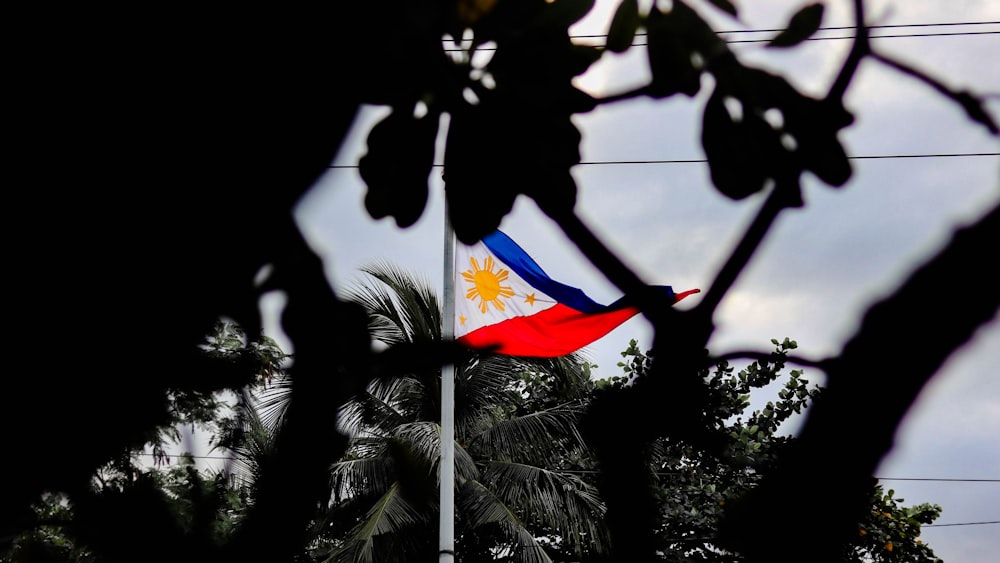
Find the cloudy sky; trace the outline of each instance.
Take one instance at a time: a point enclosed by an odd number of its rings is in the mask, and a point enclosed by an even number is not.
[[[746,347],[767,351],[770,338],[798,340],[802,356],[817,358],[838,352],[866,308],[898,285],[902,277],[936,250],[955,228],[974,220],[1000,198],[1000,156],[855,158],[853,180],[837,191],[807,177],[804,208],[785,213],[721,307],[710,348],[715,355]],[[713,192],[703,163],[657,163],[649,164],[583,164],[572,169],[579,188],[577,213],[648,283],[673,285],[675,289],[706,288],[760,204],[759,198],[734,203]],[[908,416],[895,448],[877,472],[908,503],[933,502],[945,508],[938,524],[1000,521],[1000,327],[996,320],[948,363]],[[300,204],[296,219],[326,263],[331,281],[338,290],[359,281],[358,266],[386,260],[442,287],[443,197],[439,169],[431,174],[431,203],[417,226],[402,231],[389,219],[373,222],[363,210],[364,186],[355,168],[333,168]],[[873,40],[876,49],[930,71],[954,88],[993,94],[990,110],[1000,117],[1000,0],[899,0],[870,2],[870,22],[882,26],[875,34],[899,36]],[[841,137],[853,157],[998,153],[1000,141],[970,122],[958,108],[916,80],[867,61],[849,92],[847,104],[858,120]],[[703,159],[699,138],[700,111],[710,87],[693,99],[633,100],[574,117],[583,134],[583,162]],[[608,303],[621,295],[529,200],[522,200],[501,226],[555,279],[581,288],[597,301]],[[758,41],[772,34],[743,32],[726,35],[743,62],[781,73],[805,93],[823,95],[850,45],[844,40],[815,40],[791,51],[768,50]],[[945,561],[963,563],[991,562],[1000,545],[1000,524],[929,527],[922,536]],[[645,83],[645,49],[635,46],[625,54],[604,57],[578,84],[594,94],[611,94]],[[783,0],[736,1],[742,17],[737,21],[692,0],[718,31],[778,29],[800,4]],[[635,337],[645,349],[650,341],[650,327],[638,316],[585,350],[603,378],[618,374],[619,352]],[[335,164],[351,166],[365,153],[365,132],[386,110],[366,107]],[[614,2],[599,0],[593,13],[573,31],[578,35],[603,34]],[[824,27],[851,25],[850,1],[829,2]],[[948,307],[949,292],[963,290],[958,278],[927,303],[928,307]],[[843,36],[843,31],[829,30],[818,36]],[[982,25],[940,25],[991,21]],[[992,247],[983,256],[997,256]],[[977,479],[991,482],[937,479]]]

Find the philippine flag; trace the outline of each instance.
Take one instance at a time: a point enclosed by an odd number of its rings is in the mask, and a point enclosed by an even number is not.
[[[496,231],[474,245],[456,245],[455,326],[455,341],[472,348],[485,349],[500,354],[530,357],[555,357],[572,353],[602,337],[638,313],[638,308],[626,304],[624,298],[609,305],[596,303],[577,288],[552,280],[524,250],[502,232]],[[659,286],[677,302],[689,295],[700,292],[697,288],[676,295],[670,286]]]

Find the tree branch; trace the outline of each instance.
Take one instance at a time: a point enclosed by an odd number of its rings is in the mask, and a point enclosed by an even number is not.
[[[870,51],[869,55],[878,61],[894,69],[923,82],[944,96],[953,100],[963,108],[970,119],[985,126],[992,134],[996,135],[1000,134],[1000,129],[992,117],[986,111],[983,101],[966,91],[957,91],[948,87],[938,80],[913,67],[875,51]]]
[[[777,186],[768,196],[760,210],[726,263],[720,271],[696,309],[707,311],[709,316],[713,314],[726,294],[735,282],[758,248],[781,211],[787,207],[787,195],[788,191]]]
[[[616,94],[614,94],[601,98],[596,98],[595,101],[598,105],[608,104],[650,95],[651,88],[649,84]]]
[[[851,50],[826,98],[827,101],[835,101],[842,105],[843,98],[851,81],[864,57],[870,54],[869,29],[865,21],[865,11],[864,0],[854,0],[854,7],[856,35]]]
[[[976,224],[958,231],[946,248],[911,275],[893,295],[869,308],[859,329],[838,358],[827,362],[827,389],[810,410],[798,443],[770,476],[729,514],[723,528],[728,547],[745,553],[749,562],[794,560],[807,548],[809,552],[828,556],[814,561],[838,561],[839,550],[857,531],[856,525],[869,500],[863,493],[881,459],[891,449],[898,426],[923,389],[948,358],[957,351],[1000,310],[1000,297],[992,277],[984,275],[984,250],[1000,239],[1000,204]],[[963,290],[949,295],[949,303],[941,303],[931,298],[957,279],[962,280]],[[810,489],[810,502],[804,505],[786,491]],[[775,526],[782,526],[782,535],[772,534]]]
[[[743,359],[748,359],[760,362],[770,362],[772,359],[772,352],[765,353],[756,351],[735,351],[717,356],[712,356],[707,359],[706,366],[712,366],[724,361]],[[785,361],[799,366],[823,369],[825,370],[831,360],[827,359],[815,360],[796,356],[786,356]]]
[[[648,318],[653,319],[669,310],[672,303],[663,303],[662,294],[654,291],[592,232],[575,213],[568,213],[560,217],[553,217],[567,236],[605,277],[626,294],[635,297],[637,306]]]

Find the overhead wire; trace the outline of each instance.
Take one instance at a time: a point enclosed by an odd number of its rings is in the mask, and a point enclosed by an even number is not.
[[[868,39],[909,38],[949,37],[993,35],[1000,35],[1000,30],[994,31],[919,33],[869,35]],[[838,35],[836,36],[815,36],[806,38],[802,41],[847,40],[855,39],[853,35]],[[727,44],[767,43],[773,40],[769,38],[758,38],[756,39],[724,39],[723,42]],[[489,45],[477,46],[477,51],[486,52],[495,51],[497,47]],[[463,52],[467,49],[460,47],[445,47],[443,52]],[[648,43],[631,43],[632,47],[648,46]],[[571,36],[571,38],[577,37],[581,38],[600,37],[602,36]],[[637,33],[635,37],[646,37],[646,33]],[[593,44],[592,47],[601,47],[601,44]]]
[[[1000,31],[983,31],[981,32],[958,32],[950,33],[946,32],[934,33],[894,34],[876,35],[870,35],[868,39],[901,38],[940,37],[953,36],[995,35]],[[807,38],[803,41],[843,40],[849,40],[854,38],[854,36],[820,36]],[[725,43],[730,44],[771,42],[771,39],[746,39],[726,40]],[[632,46],[643,46],[647,44],[639,43]]]
[[[872,25],[866,27],[870,31],[897,29],[948,27],[965,26],[1000,25],[1000,21],[974,21],[970,22],[956,22]],[[936,37],[946,37],[988,35],[1000,34],[1000,30],[989,31],[928,32],[922,33],[870,34],[869,39],[889,38]],[[779,33],[786,30],[781,28],[769,29],[725,30],[714,32],[718,35],[738,35],[768,33]],[[846,40],[853,39],[853,35],[845,35],[825,36],[821,35],[808,37],[804,41],[839,40]],[[568,37],[572,40],[593,40],[606,39],[609,34],[573,34]],[[753,39],[723,39],[725,43],[730,44],[770,42],[770,38],[757,38]],[[816,32],[832,32],[854,30],[855,26],[824,26],[817,28]],[[494,51],[496,46],[478,46],[477,51]],[[450,47],[443,49],[447,52],[464,51],[462,47]],[[636,32],[633,37],[637,38],[648,37],[648,32]],[[645,46],[647,43],[633,43],[632,46]]]
[[[1000,524],[1000,520],[995,521],[968,522],[958,523],[934,524],[928,524],[920,526],[923,528],[940,527],[970,526],[973,525]]]
[[[986,25],[1000,25],[1000,21],[971,21],[967,22],[950,22],[903,24],[879,24],[866,26],[869,30],[882,29],[933,27],[969,26]],[[727,30],[716,31],[716,34],[774,33],[785,31],[785,28],[771,28],[769,29]],[[847,26],[820,26],[816,31],[839,31],[856,29],[854,25]],[[607,34],[588,34],[583,35],[571,35],[571,38],[602,38],[607,37]],[[645,33],[637,33],[637,35],[645,35]]]
[[[869,25],[868,30],[911,28],[1000,25],[1000,21],[970,21],[968,22],[954,22]],[[877,159],[932,158],[986,156],[1000,156],[999,152],[987,153],[928,154],[894,155],[868,155],[848,156],[850,160]],[[656,159],[652,160],[587,161],[577,163],[583,165],[660,164],[705,163],[708,159]],[[1000,30],[996,31],[878,35],[871,35],[871,39],[884,38],[990,35],[1000,34]],[[719,35],[734,34],[773,33],[784,31],[781,27],[771,29],[727,30],[715,32]],[[816,31],[838,31],[855,29],[855,26],[822,26]],[[607,34],[570,35],[570,39],[594,39],[607,38]],[[772,39],[748,39],[744,40],[727,40],[726,43],[744,43],[767,42]],[[807,40],[853,39],[853,36],[835,36],[833,37],[811,37]],[[330,165],[331,169],[350,168],[358,168],[358,165]],[[489,51],[496,48],[479,46],[478,50]],[[635,33],[636,37],[648,36],[645,32]],[[463,51],[462,47],[444,51]],[[435,163],[432,167],[443,167],[443,164]],[[632,46],[646,46],[643,42]]]
[[[929,158],[966,157],[1000,156],[1000,152],[986,152],[982,153],[946,153],[912,154],[870,155],[847,156],[848,160],[883,159],[906,159]],[[670,164],[693,163],[703,163],[708,162],[708,159],[656,159],[652,160],[582,161],[578,165],[605,165],[644,164]]]
[[[942,153],[908,154],[866,155],[847,156],[849,160],[898,159],[942,158],[969,157],[1000,156],[1000,152],[970,152],[968,153]],[[586,161],[581,161],[577,165],[632,165],[655,164],[675,164],[706,163],[709,159],[701,158],[693,158],[689,159],[660,159],[626,160]],[[346,169],[359,168],[358,164],[332,164],[327,167],[333,169]],[[434,163],[431,167],[443,167],[443,163]]]

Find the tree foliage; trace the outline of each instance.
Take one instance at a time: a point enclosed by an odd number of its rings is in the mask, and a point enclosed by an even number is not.
[[[177,555],[197,546],[213,552],[232,536],[254,495],[252,480],[239,480],[239,467],[218,471],[198,471],[188,452],[174,458],[166,452],[182,447],[197,430],[240,454],[252,447],[254,436],[272,436],[269,429],[253,436],[236,430],[245,426],[238,421],[249,411],[245,400],[232,405],[233,392],[180,388],[166,393],[168,417],[163,425],[150,429],[146,443],[127,449],[94,471],[86,489],[72,494],[61,491],[47,492],[32,504],[33,522],[22,533],[10,538],[0,555],[13,561],[51,561],[100,562],[127,559],[130,552],[162,534],[171,534],[176,544],[162,553]],[[219,321],[200,347],[202,355],[211,360],[211,377],[239,371],[247,386],[239,393],[270,384],[282,375],[287,356],[269,336],[250,341],[241,327],[229,321]],[[131,504],[140,502],[145,513],[129,514]],[[243,455],[241,459],[261,459],[258,455]],[[130,535],[127,542],[119,538],[123,531]]]
[[[136,6],[128,12],[86,5],[22,15],[12,69],[11,136],[18,140],[8,173],[17,220],[7,222],[16,355],[8,367],[9,417],[26,431],[11,433],[0,525],[0,538],[11,538],[38,523],[31,506],[45,493],[63,493],[76,502],[89,498],[93,473],[146,441],[171,422],[168,396],[178,390],[206,393],[244,387],[251,379],[243,369],[223,369],[198,348],[218,318],[231,318],[252,335],[260,333],[259,297],[274,290],[286,294],[282,325],[294,346],[294,387],[273,451],[259,470],[256,500],[225,545],[213,547],[207,527],[197,539],[176,526],[159,526],[163,503],[154,493],[119,496],[87,516],[103,523],[91,546],[115,555],[155,545],[147,560],[289,558],[306,543],[315,508],[327,492],[327,470],[348,448],[329,411],[356,394],[387,367],[410,361],[442,363],[460,352],[448,343],[430,342],[373,350],[364,308],[340,298],[294,223],[294,206],[333,160],[361,104],[391,105],[392,116],[375,127],[361,169],[368,186],[368,213],[408,227],[426,210],[428,158],[438,116],[449,115],[444,171],[450,218],[459,240],[472,243],[498,226],[520,194],[532,199],[609,280],[637,301],[654,326],[653,364],[632,386],[602,396],[590,406],[583,429],[601,463],[601,484],[617,560],[641,563],[655,558],[657,505],[645,485],[644,448],[666,436],[716,455],[727,441],[705,418],[718,407],[698,373],[715,362],[705,352],[717,310],[783,211],[802,205],[800,179],[807,171],[835,189],[849,181],[851,172],[839,134],[854,118],[842,103],[862,62],[885,65],[927,85],[965,111],[972,124],[997,135],[997,126],[976,92],[962,91],[877,49],[868,40],[866,1],[854,0],[855,38],[826,95],[816,98],[799,92],[786,79],[739,61],[702,16],[706,8],[737,15],[738,3],[730,1],[650,3],[622,0],[609,39],[613,52],[630,49],[629,35],[648,33],[650,84],[598,100],[573,87],[572,81],[608,51],[573,43],[567,29],[592,8],[591,0],[341,2],[305,7],[200,7],[197,13]],[[856,523],[869,504],[869,479],[907,410],[945,361],[1000,308],[1000,289],[981,270],[982,250],[1000,238],[1000,209],[995,204],[909,272],[888,297],[872,305],[835,357],[811,361],[829,380],[824,400],[809,411],[800,439],[746,498],[743,512],[727,511],[720,543],[754,561],[796,560],[806,552],[829,560],[858,535]],[[680,312],[662,302],[574,213],[576,189],[570,169],[581,160],[574,115],[626,99],[691,96],[705,75],[713,78],[701,135],[715,192],[736,201],[766,191],[759,211],[693,310]],[[773,45],[791,49],[814,29],[821,10],[807,5]],[[927,308],[927,298],[956,277],[966,285],[946,307]],[[805,489],[814,480],[839,482],[841,488],[817,488],[806,506],[786,491]],[[774,129],[761,115],[777,108],[783,125]],[[610,431],[608,420],[635,430],[624,438]],[[493,57],[481,66],[473,55],[494,46]],[[144,515],[143,534],[136,534],[135,514]],[[497,205],[479,205],[486,192]],[[48,339],[54,325],[65,338]],[[742,109],[730,114],[727,99]]]
[[[467,353],[456,378],[458,561],[606,561],[610,556],[603,502],[591,476],[602,469],[578,430],[588,403],[636,384],[654,364],[633,340],[622,354],[622,376],[591,380],[589,363],[576,355],[548,360]],[[288,358],[269,337],[249,343],[239,326],[220,322],[204,347],[205,353],[231,362],[245,361],[260,376],[242,392],[233,409],[218,398],[204,404],[183,400],[174,405],[175,425],[188,425],[193,410],[219,448],[233,455],[223,471],[197,471],[191,458],[170,459],[154,450],[155,464],[136,464],[133,456],[102,469],[95,478],[93,496],[73,501],[65,495],[45,495],[35,506],[37,527],[17,538],[5,555],[15,561],[111,562],[123,552],[86,523],[95,506],[142,495],[159,510],[158,523],[186,541],[200,537],[210,552],[232,540],[248,510],[253,509],[262,468],[274,454],[293,384],[281,365]],[[351,440],[345,455],[330,468],[329,501],[317,508],[297,560],[333,562],[404,561],[431,558],[436,551],[440,450],[440,367],[428,365],[382,375],[336,413]],[[663,437],[647,445],[644,455],[650,492],[657,505],[656,552],[660,561],[736,562],[744,558],[719,546],[720,532],[729,506],[736,505],[772,471],[795,439],[781,426],[821,397],[821,389],[796,369],[783,374],[789,352],[797,348],[797,342],[772,340],[775,350],[738,371],[725,360],[700,374],[714,399],[704,421],[727,439],[714,455],[682,440]],[[378,264],[362,269],[372,279],[350,290],[348,298],[365,305],[374,337],[385,345],[441,339],[438,299],[428,284],[390,265]],[[903,499],[873,483],[867,512],[858,522],[856,537],[844,547],[838,561],[939,561],[919,539],[921,526],[932,523],[942,511],[937,505],[902,506]],[[748,412],[753,400],[778,384],[777,399]],[[132,533],[147,538],[150,520],[142,519]]]
[[[785,372],[788,355],[798,343],[787,338],[782,341],[772,340],[775,350],[738,371],[725,360],[702,373],[706,385],[715,398],[713,409],[705,419],[726,438],[717,453],[707,452],[686,441],[663,436],[646,446],[648,483],[657,507],[656,550],[662,561],[732,562],[745,560],[739,553],[726,550],[722,534],[729,510],[741,511],[748,492],[761,484],[775,469],[796,440],[787,424],[806,412],[813,402],[824,400],[822,388],[808,380],[803,370],[795,369]],[[845,543],[836,561],[900,561],[932,563],[939,560],[919,538],[921,524],[930,524],[940,515],[941,507],[925,503],[907,507],[873,480],[868,487],[867,508],[857,521],[856,534]],[[598,394],[626,388],[652,368],[652,357],[639,351],[634,340],[622,354],[624,375],[596,382]],[[808,488],[785,491],[802,505],[808,504],[812,491],[827,484],[813,481]],[[794,514],[771,522],[771,526],[780,526]],[[763,393],[776,394],[776,400],[761,401]]]

